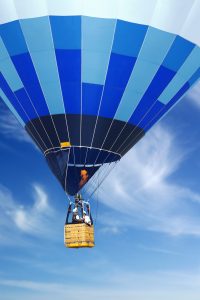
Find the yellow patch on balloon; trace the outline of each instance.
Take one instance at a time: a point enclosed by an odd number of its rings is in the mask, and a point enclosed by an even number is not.
[[[60,145],[61,148],[71,147],[71,143],[69,142],[61,142]]]

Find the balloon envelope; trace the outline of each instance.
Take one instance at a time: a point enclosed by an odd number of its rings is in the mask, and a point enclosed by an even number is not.
[[[58,179],[67,193],[73,195],[78,192],[103,165],[108,165],[118,160],[141,139],[150,128],[167,112],[176,104],[200,77],[200,37],[199,33],[200,23],[200,0],[186,0],[147,0],[55,0],[0,0],[1,20],[0,61],[0,96],[12,111],[44,154],[51,170]]]

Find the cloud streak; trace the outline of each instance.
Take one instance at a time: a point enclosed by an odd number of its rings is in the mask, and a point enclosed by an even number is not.
[[[189,299],[197,300],[199,295],[200,277],[198,273],[181,272],[173,271],[164,272],[160,271],[135,273],[115,268],[103,275],[103,278],[99,277],[97,284],[79,284],[79,288],[74,282],[70,284],[64,281],[60,282],[42,282],[23,280],[0,280],[0,286],[18,288],[18,295],[20,295],[20,299],[26,299],[25,290],[29,291],[29,299],[35,299],[37,295],[37,300],[44,299],[54,299],[58,296],[60,300],[68,298],[73,300],[93,298],[94,297],[98,300],[107,298],[112,300],[116,299],[120,300],[125,298],[129,300],[133,299],[133,297],[139,300],[157,300],[161,298],[165,300],[170,299],[175,300],[180,299],[184,300]]]
[[[32,140],[29,136],[25,130],[11,112],[7,109],[4,109],[1,105],[0,108],[1,112],[0,117],[0,130],[3,135],[10,140],[11,139],[18,140],[16,141],[29,143],[33,145],[34,145],[33,141]]]
[[[179,169],[186,156],[176,146],[174,134],[160,126],[157,126],[138,144],[126,155],[110,175],[101,188],[100,199],[104,204],[113,208],[120,213],[120,219],[116,214],[112,217],[105,214],[103,218],[104,225],[115,226],[120,227],[120,223],[127,226],[134,226],[152,231],[163,232],[172,235],[193,235],[200,236],[200,223],[199,218],[196,212],[200,207],[200,194],[178,183],[172,177]],[[110,190],[112,187],[112,195]]]
[[[26,234],[27,235],[37,237],[43,237],[47,238],[51,236],[54,237],[53,233],[52,223],[56,215],[53,211],[52,207],[50,206],[47,193],[45,191],[39,184],[34,183],[32,192],[33,204],[21,205],[15,201],[11,192],[6,188],[0,185],[0,228],[1,226],[0,243],[3,244],[9,244],[15,242],[18,237],[20,240],[20,235]],[[12,237],[15,233],[15,239],[12,241]],[[25,201],[22,202],[25,203]]]

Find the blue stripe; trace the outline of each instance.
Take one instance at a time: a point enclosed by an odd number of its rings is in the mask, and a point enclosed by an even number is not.
[[[6,47],[10,55],[11,56],[21,54],[27,52],[28,52],[28,50],[26,44],[21,28],[19,21],[16,21],[8,23],[4,24],[1,24],[0,28],[1,36]]]
[[[65,17],[51,16],[50,19],[51,26],[54,43],[56,49],[81,49],[81,17],[79,16],[71,16]]]
[[[34,109],[32,103],[31,105],[30,99],[27,94],[27,92],[23,89],[25,88],[23,88],[19,90],[14,92],[14,93],[18,99],[23,108],[28,115],[30,119],[31,120],[37,118],[38,118],[38,116]]]
[[[180,90],[184,83],[188,81],[195,72],[199,69],[200,65],[200,48],[196,46],[197,47],[194,47],[192,51],[185,61],[184,63],[179,70],[174,78],[168,86],[163,92],[159,98],[159,101],[165,104],[167,104],[176,94],[178,90]]]
[[[109,65],[106,81],[103,95],[102,100],[100,112],[100,115],[106,117],[113,118],[115,114],[127,84],[134,66],[135,64],[136,58],[134,57],[130,57],[124,56],[117,54],[112,53]]]
[[[149,127],[152,122],[152,119],[154,123],[154,117],[156,121],[160,119],[159,115],[162,110],[164,111],[165,107],[166,106],[162,103],[158,101],[153,105],[153,106],[150,111],[141,122],[140,121],[139,127],[145,129],[143,130],[148,131]]]
[[[150,84],[157,72],[174,40],[175,36],[172,34],[160,31],[160,30],[149,27],[149,28],[139,54],[132,73],[130,79],[123,95],[122,100],[119,107],[116,115],[116,119],[125,121],[128,121],[141,99],[148,88]],[[159,45],[157,44],[159,40]]]
[[[49,113],[40,85],[34,68],[30,57],[30,54],[26,53],[24,54],[23,54],[12,57],[12,60],[15,66],[26,90],[28,94],[32,100],[37,111],[40,116],[49,115]]]
[[[124,21],[118,20],[117,22],[114,40],[112,52],[119,54],[133,57],[137,57],[139,52],[145,36],[148,28],[148,27],[149,26],[136,24]]]
[[[19,77],[13,64],[5,46],[1,38],[0,39],[0,68],[3,75],[7,81],[10,86],[12,90],[16,90],[23,87],[23,85]]]
[[[200,79],[200,66],[197,70],[189,80],[188,83],[189,81],[190,86],[191,86],[197,81]]]
[[[21,20],[21,25],[34,67],[36,72],[48,107],[51,114],[60,114],[65,113],[64,109],[64,105],[63,101],[58,73],[54,47],[51,30],[49,19],[49,17],[39,17],[41,18]]]
[[[140,101],[136,109],[130,119],[130,123],[137,125],[138,123],[140,127],[140,122],[145,115],[156,101],[157,99],[169,83],[173,78],[175,74],[176,73],[172,71],[162,66],[161,66],[156,74],[149,87]]]
[[[0,74],[0,86],[6,96],[17,113],[21,118],[25,124],[29,121],[29,119],[24,112],[12,91],[7,83],[1,73]]]
[[[102,85],[98,85],[92,84],[83,83],[82,88],[82,113],[85,115],[97,115],[99,107],[100,100],[101,98],[103,87]]]
[[[181,37],[147,26],[118,20],[76,16],[65,17],[51,16],[11,22],[1,25],[0,32],[5,46],[0,47],[1,70],[3,71],[3,80],[1,77],[1,84],[6,96],[27,122],[27,119],[13,93],[18,97],[31,118],[37,117],[29,98],[33,101],[35,108],[40,116],[49,115],[49,108],[51,113],[64,113],[62,95],[66,113],[71,114],[80,114],[82,101],[82,114],[97,115],[102,96],[100,116],[113,118],[117,112],[117,119],[127,121],[133,124],[139,124],[144,127],[150,128],[149,121],[153,124],[161,117],[156,115],[162,107],[165,112],[169,110],[199,77],[200,73],[199,63],[200,59],[200,48]],[[48,107],[44,95],[47,97]]]
[[[134,57],[123,56],[118,54],[112,53],[111,56],[108,69],[106,81],[105,86],[112,86],[120,88],[125,89],[126,86],[136,61],[136,58]]]
[[[56,50],[56,56],[58,67],[59,74],[61,85],[64,102],[65,108],[66,113],[80,114],[81,110],[81,51],[79,50],[69,50],[59,49],[61,50]]]
[[[188,91],[190,87],[189,83],[185,83],[184,85],[178,92],[171,100],[166,106],[165,104],[161,110],[156,113],[155,114],[152,110],[151,114],[149,114],[148,119],[144,120],[146,121],[146,125],[144,122],[145,127],[145,131],[147,131],[157,122],[161,119],[163,115],[164,115],[169,111],[171,107],[175,105],[178,100]],[[158,101],[157,105],[162,103]]]
[[[56,49],[56,55],[59,73],[60,78],[61,82],[81,82],[81,51],[79,50],[62,50]]]
[[[165,105],[159,101],[157,101],[153,108],[140,124],[140,127],[145,129],[145,131],[148,131],[161,117],[169,111],[172,106],[174,106],[177,101],[189,90],[190,86],[188,82],[186,82],[171,100]]]
[[[23,85],[20,79],[12,62],[10,58],[10,56],[8,59],[1,61],[0,62],[0,69],[3,75],[6,79],[10,86],[12,90],[17,90],[23,87]]]
[[[162,65],[169,69],[173,70],[173,71],[177,72],[179,68],[180,68],[187,58],[195,46],[194,44],[186,40],[179,36],[177,36],[174,41]]]

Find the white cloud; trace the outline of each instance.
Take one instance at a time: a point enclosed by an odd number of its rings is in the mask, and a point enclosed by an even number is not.
[[[25,234],[37,237],[41,236],[47,238],[51,236],[53,237],[53,232],[56,227],[52,228],[52,223],[56,215],[53,211],[50,205],[48,200],[48,196],[43,188],[39,184],[34,184],[32,196],[34,200],[32,205],[28,204],[29,201],[27,201],[27,205],[25,199],[22,200],[23,205],[21,205],[14,200],[13,196],[9,190],[2,186],[0,186],[0,226],[1,230],[0,239],[0,243],[10,243],[15,242],[17,237],[19,238],[21,234],[25,233]],[[12,241],[12,237],[15,233],[15,239]]]
[[[35,234],[39,232],[43,232],[44,226],[43,224],[45,220],[50,214],[50,208],[48,204],[47,197],[47,195],[43,189],[39,185],[35,184],[34,186],[33,184],[34,192],[34,203],[32,207],[28,207],[21,206],[17,208],[13,211],[11,213],[12,216],[14,221],[18,227],[20,229],[26,232],[28,232],[32,234]]]
[[[98,300],[103,299],[108,299],[112,300],[116,299],[120,300],[124,299],[133,300],[131,299],[144,300],[168,300],[168,299],[175,300],[179,299],[186,300],[190,299],[195,300],[199,300],[200,284],[200,278],[199,273],[180,272],[172,271],[164,272],[158,271],[134,273],[115,267],[110,270],[109,267],[103,275],[98,275],[98,281],[95,283],[78,284],[75,282],[70,284],[64,280],[63,282],[42,282],[23,280],[14,280],[10,279],[0,280],[0,286],[15,288],[19,290],[14,293],[21,297],[19,299],[27,299],[27,295],[29,299],[49,299],[49,300],[57,298],[61,300],[68,298],[73,300],[94,298]],[[10,295],[9,289],[7,289],[7,295],[9,295],[9,299],[16,299]],[[29,294],[25,294],[27,290]]]
[[[187,95],[198,108],[200,108],[200,82],[198,83],[191,89]]]
[[[145,245],[139,244],[138,247],[139,249],[149,252],[153,252],[162,254],[167,255],[176,255],[181,256],[182,254],[178,252],[173,251],[166,249],[154,247],[150,247]]]
[[[34,145],[33,141],[32,140],[29,136],[28,134],[22,126],[10,111],[1,107],[0,122],[0,130],[3,135],[10,140],[10,139],[14,139],[21,142],[25,142],[30,143]]]
[[[176,148],[173,134],[160,126],[156,126],[152,131],[123,158],[119,164],[113,171],[103,185],[100,194],[100,200],[106,205],[114,209],[119,213],[110,215],[105,213],[101,219],[106,227],[109,226],[113,227],[134,226],[145,229],[160,232],[164,232],[173,235],[196,235],[200,236],[200,221],[195,209],[200,208],[200,194],[176,182],[175,177],[171,178],[180,167],[185,158],[183,153]]]

